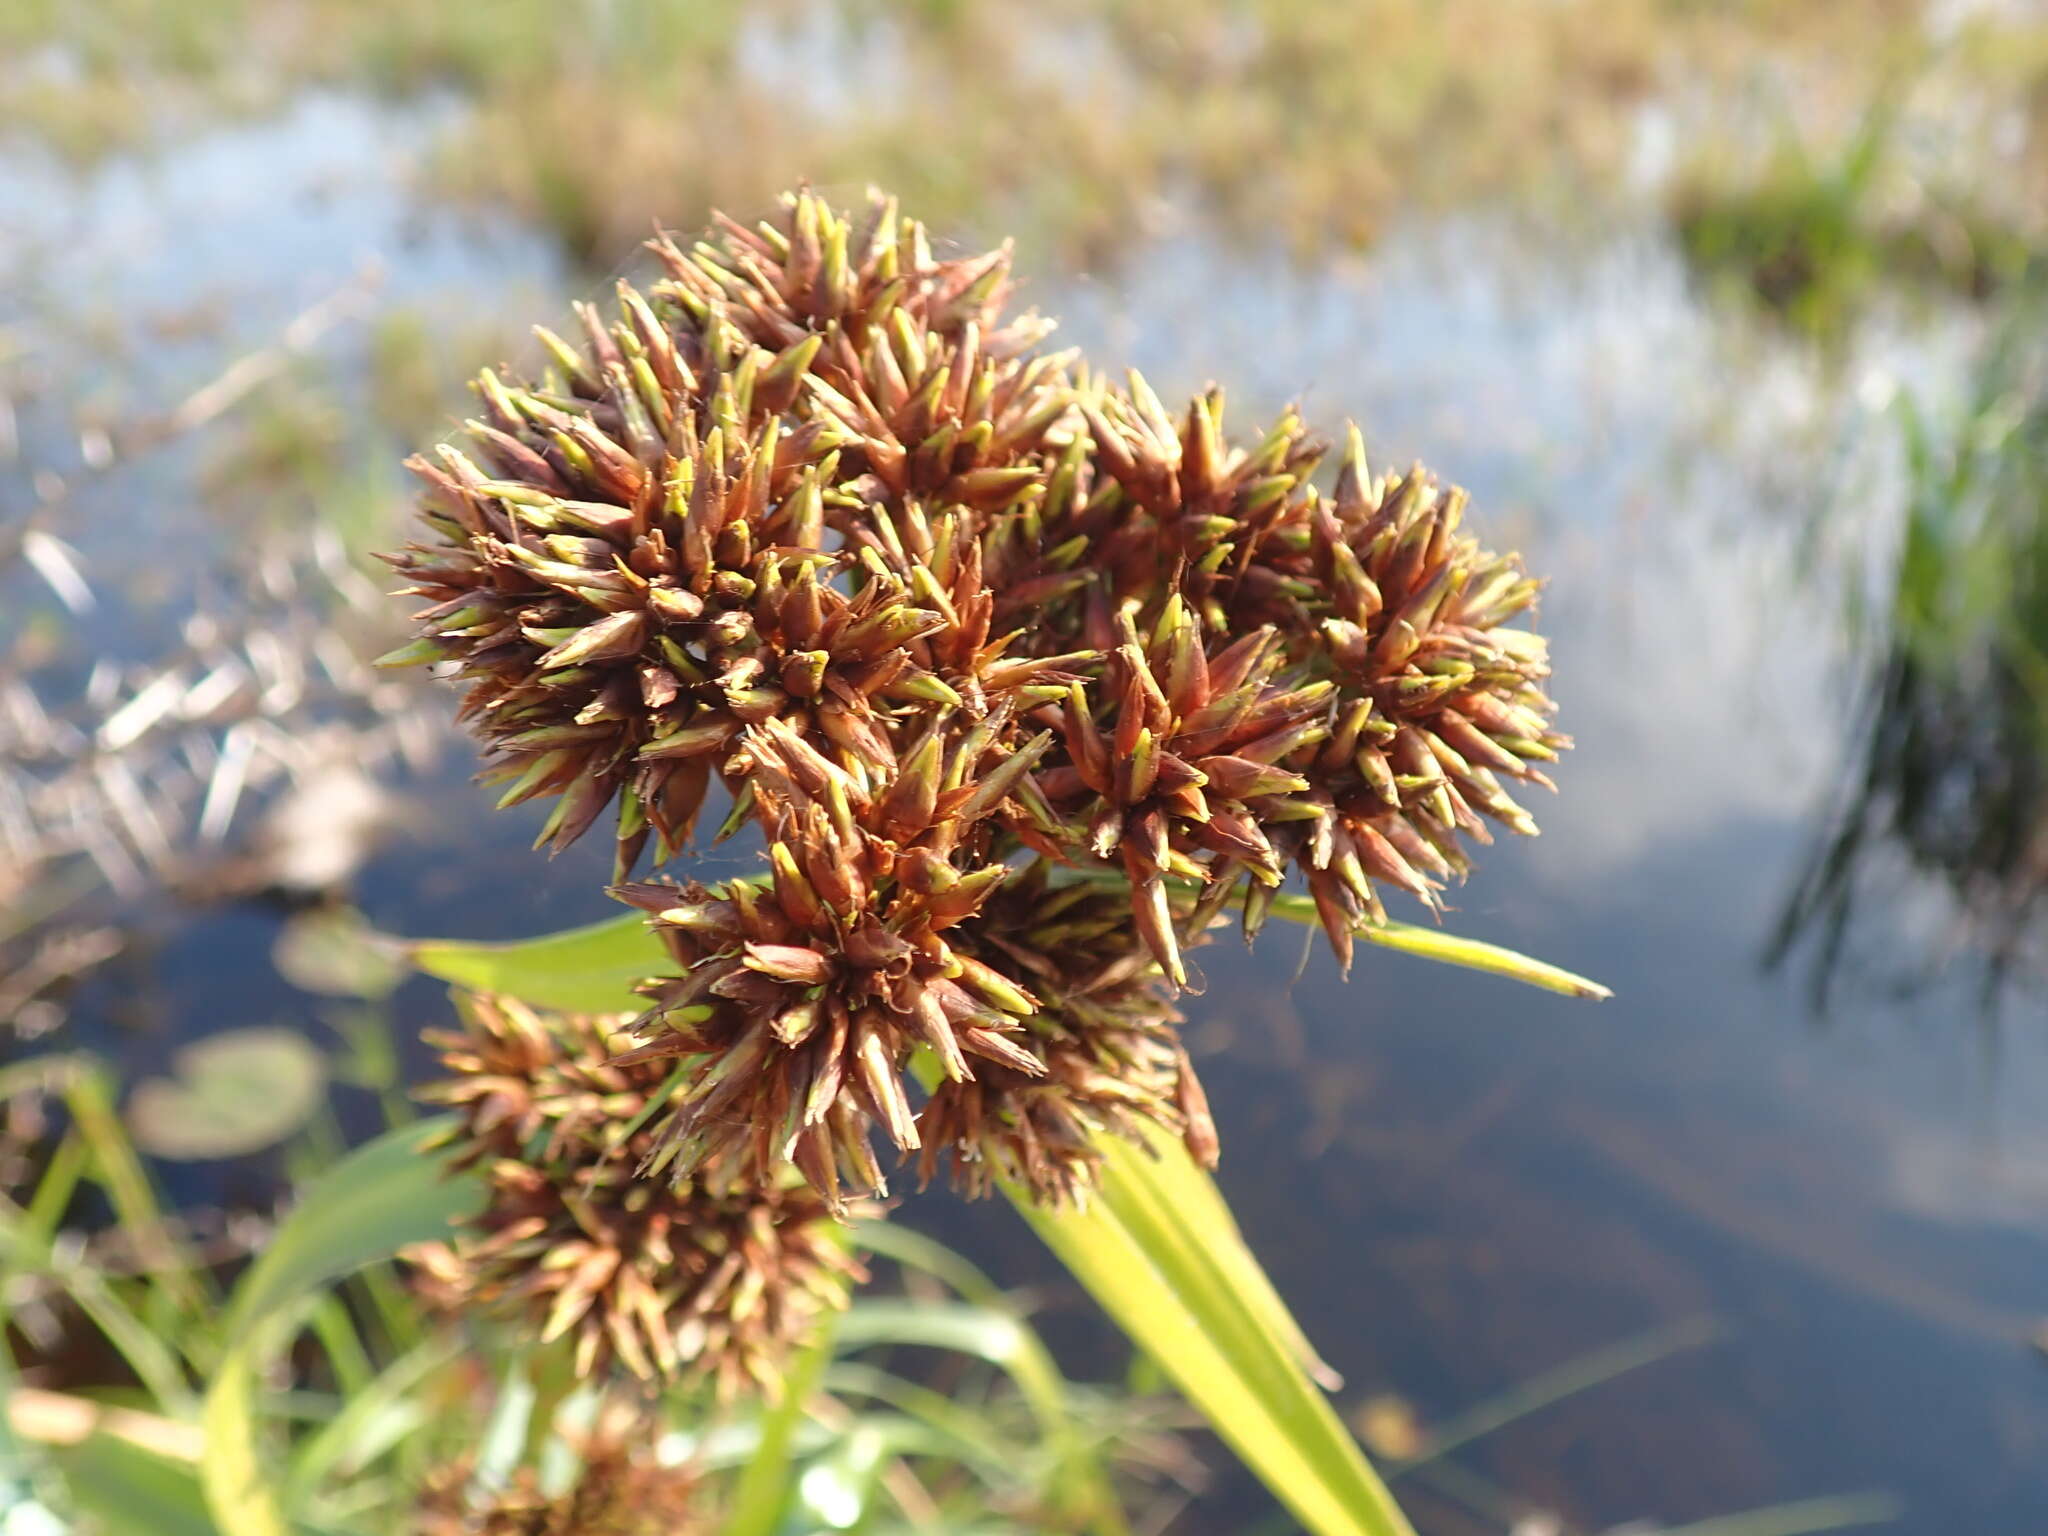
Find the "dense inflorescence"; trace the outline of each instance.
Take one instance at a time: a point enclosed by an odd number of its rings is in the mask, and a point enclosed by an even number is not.
[[[1341,959],[1392,887],[1435,907],[1491,824],[1535,830],[1510,793],[1569,743],[1551,729],[1543,642],[1515,626],[1538,590],[1514,556],[1489,553],[1461,529],[1465,498],[1421,470],[1373,474],[1354,430],[1326,487],[1315,483],[1326,452],[1291,411],[1251,446],[1231,446],[1215,390],[1172,415],[1137,375],[1118,386],[1041,347],[1046,324],[1008,315],[1009,249],[940,260],[919,227],[878,196],[856,221],[801,193],[756,228],[723,222],[701,243],[653,242],[665,276],[644,295],[622,285],[615,324],[582,306],[583,345],[540,333],[549,366],[531,383],[484,373],[467,445],[419,462],[431,539],[390,557],[428,606],[420,640],[393,659],[446,663],[509,802],[555,796],[541,840],[564,847],[616,806],[620,897],[646,911],[676,974],[653,981],[633,1060],[680,1071],[648,1162],[681,1179],[742,1164],[759,1180],[792,1165],[830,1206],[883,1184],[874,1137],[978,1192],[1002,1176],[1056,1201],[1083,1197],[1095,1166],[1090,1138],[1152,1122],[1212,1159],[1215,1140],[1176,1029],[1185,947],[1237,904],[1251,933],[1290,873],[1303,879]],[[652,835],[657,863],[679,850],[714,785],[765,846],[765,872],[710,888],[629,879]]]
[[[1182,1140],[1201,1162],[1215,1162],[1215,1133],[1203,1092],[1177,1030],[1181,1020],[1170,984],[1148,949],[1131,941],[1128,899],[1120,892],[1092,883],[1051,884],[1044,861],[1013,877],[992,899],[972,938],[989,965],[1025,978],[1040,1000],[1025,1021],[1029,1066],[977,1062],[974,1072],[937,1082],[918,1115],[921,1177],[927,1182],[943,1165],[961,1190],[978,1197],[1004,1179],[1055,1205],[1079,1204],[1093,1184],[1102,1158],[1098,1139],[1105,1131],[1139,1141],[1148,1127]]]
[[[668,1182],[636,1176],[652,1149],[651,1115],[667,1069],[619,1061],[631,1015],[608,1018],[544,1014],[507,998],[461,998],[462,1030],[430,1034],[450,1075],[422,1095],[458,1111],[446,1140],[454,1165],[479,1169],[487,1192],[482,1210],[449,1240],[407,1250],[428,1295],[455,1311],[473,1306],[522,1319],[546,1342],[569,1337],[578,1375],[601,1373],[616,1363],[641,1379],[709,1378],[724,1395],[743,1388],[775,1394],[783,1354],[824,1309],[839,1306],[860,1271],[823,1200],[797,1182],[757,1178],[754,1169],[720,1164]]]

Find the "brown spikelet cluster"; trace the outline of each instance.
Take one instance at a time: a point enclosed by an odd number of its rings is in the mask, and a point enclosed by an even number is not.
[[[511,802],[556,796],[542,839],[560,848],[615,806],[622,883],[652,835],[657,862],[677,852],[714,787],[731,803],[722,831],[757,830],[766,872],[712,889],[643,881],[618,887],[664,939],[678,979],[653,982],[634,1061],[681,1068],[653,1156],[677,1178],[744,1163],[761,1179],[792,1164],[829,1204],[882,1185],[873,1134],[980,1189],[995,1169],[1057,1199],[1086,1190],[1089,1136],[1151,1118],[1212,1151],[1169,1001],[1188,980],[1182,949],[1235,904],[1252,933],[1285,880],[1304,879],[1340,958],[1392,887],[1434,908],[1493,824],[1535,830],[1510,793],[1569,743],[1551,729],[1543,642],[1515,625],[1538,591],[1515,556],[1489,553],[1461,529],[1465,497],[1421,470],[1373,474],[1354,430],[1334,474],[1317,484],[1326,451],[1291,411],[1254,443],[1232,444],[1216,390],[1173,415],[1137,375],[1119,386],[1039,347],[1046,324],[1008,316],[1009,249],[944,260],[886,198],[847,218],[804,192],[752,229],[723,221],[700,243],[653,242],[665,275],[643,295],[623,286],[613,324],[584,306],[580,347],[542,332],[549,367],[526,383],[484,373],[466,443],[420,463],[430,538],[390,558],[424,600],[421,639],[392,660],[437,662],[468,686],[463,708]],[[905,1079],[937,1086],[922,1113]]]
[[[417,1496],[411,1530],[414,1536],[689,1536],[714,1529],[699,1476],[692,1468],[661,1465],[648,1445],[633,1443],[628,1424],[607,1426],[580,1449],[582,1466],[574,1482],[563,1492],[549,1494],[532,1468],[516,1470],[508,1486],[487,1492],[474,1489],[474,1466],[463,1460],[435,1470],[426,1479]]]
[[[585,350],[540,331],[551,368],[530,386],[482,374],[468,444],[410,464],[426,485],[422,514],[439,539],[391,557],[429,606],[422,640],[390,661],[454,660],[470,685],[462,710],[494,755],[504,806],[545,794],[558,797],[541,841],[566,847],[616,801],[622,875],[653,832],[661,859],[677,850],[744,726],[778,718],[878,775],[896,766],[889,722],[903,706],[951,706],[1022,686],[973,645],[920,643],[987,606],[970,557],[947,581],[902,545],[930,541],[926,505],[976,519],[1002,514],[1038,483],[1033,457],[1066,402],[1064,359],[1024,355],[1045,329],[1032,319],[1004,321],[1008,250],[956,261],[934,260],[922,229],[879,201],[859,229],[804,196],[778,226],[722,226],[718,245],[652,244],[669,275],[643,295],[621,283],[617,324],[580,304]],[[857,541],[848,525],[876,503],[892,504],[902,528],[872,523]]]
[[[488,1192],[483,1210],[450,1240],[407,1250],[427,1292],[452,1309],[477,1306],[528,1320],[542,1343],[569,1336],[578,1375],[589,1376],[619,1365],[641,1379],[706,1376],[726,1395],[741,1388],[775,1393],[786,1348],[806,1335],[821,1309],[839,1306],[859,1272],[822,1200],[806,1188],[752,1178],[747,1170],[706,1166],[677,1181],[645,1180],[637,1172],[652,1151],[653,1133],[646,1128],[666,1070],[618,1062],[626,1018],[547,1015],[507,999],[475,995],[461,1000],[463,1029],[430,1035],[450,1076],[421,1095],[459,1111],[448,1141],[454,1165],[480,1169]]]
[[[1006,1063],[978,1064],[973,1075],[936,1084],[919,1114],[920,1175],[927,1183],[943,1165],[963,1192],[982,1197],[1000,1180],[1017,1184],[1055,1206],[1080,1203],[1095,1181],[1103,1132],[1137,1139],[1147,1123],[1181,1139],[1204,1164],[1215,1161],[1215,1132],[1205,1097],[1177,1030],[1181,1018],[1168,983],[1149,949],[1131,942],[1128,902],[1122,893],[1087,883],[1050,887],[1044,862],[1004,886],[974,934],[992,964],[1028,979],[1042,1001],[1026,1022],[1025,1048],[1034,1060],[1026,1071]]]

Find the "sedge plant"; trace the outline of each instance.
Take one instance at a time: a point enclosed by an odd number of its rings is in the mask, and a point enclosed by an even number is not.
[[[443,1046],[447,1116],[365,1147],[309,1197],[299,1242],[269,1251],[237,1290],[204,1403],[203,1502],[221,1536],[283,1536],[295,1526],[260,1428],[261,1383],[313,1289],[404,1247],[442,1302],[527,1340],[523,1444],[544,1442],[575,1406],[675,1384],[762,1406],[761,1443],[718,1527],[730,1536],[772,1536],[806,1495],[788,1454],[821,1413],[822,1349],[862,1272],[845,1235],[898,1175],[1006,1198],[1305,1528],[1322,1536],[1411,1530],[1323,1391],[1330,1378],[1245,1244],[1208,1172],[1224,1144],[1179,1031],[1191,953],[1234,917],[1249,937],[1274,915],[1316,924],[1344,965],[1368,942],[1592,997],[1603,990],[1566,972],[1389,916],[1390,894],[1435,913],[1494,830],[1535,831],[1522,797],[1570,742],[1553,727],[1544,642],[1524,626],[1540,584],[1465,530],[1466,495],[1421,469],[1374,471],[1353,428],[1335,459],[1295,413],[1239,439],[1215,387],[1173,413],[1136,373],[1117,383],[1046,343],[1050,323],[1011,307],[1010,249],[947,257],[884,196],[850,216],[801,191],[753,227],[720,218],[701,241],[653,240],[658,282],[619,288],[612,318],[580,304],[574,341],[542,328],[538,374],[480,373],[475,420],[413,468],[424,484],[419,537],[388,557],[416,601],[419,638],[384,660],[450,675],[504,805],[547,803],[540,843],[559,850],[600,827],[612,839],[620,920],[510,946],[420,942],[413,962],[478,994]],[[760,849],[755,872],[705,885],[677,869],[711,806]],[[585,1440],[624,1508],[651,1503],[631,1424]],[[1084,1475],[1065,1514],[1072,1529],[1122,1529],[1114,1498]]]

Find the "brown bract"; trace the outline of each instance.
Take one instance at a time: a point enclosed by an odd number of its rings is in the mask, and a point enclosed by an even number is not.
[[[1311,791],[1276,837],[1307,880],[1332,944],[1348,963],[1352,932],[1360,923],[1385,920],[1378,885],[1404,890],[1434,908],[1442,884],[1470,871],[1464,840],[1490,842],[1489,821],[1532,836],[1537,824],[1500,781],[1505,778],[1551,788],[1541,767],[1571,744],[1549,724],[1555,707],[1542,688],[1550,669],[1545,641],[1512,622],[1532,610],[1540,584],[1525,573],[1518,556],[1490,553],[1461,529],[1466,497],[1417,466],[1403,474],[1371,475],[1354,428],[1331,498],[1309,491],[1227,600],[1233,608],[1283,624],[1304,669],[1334,684],[1327,733],[1282,761],[1311,781]]]
[[[760,1169],[791,1162],[835,1206],[844,1183],[858,1193],[879,1190],[884,1177],[868,1143],[877,1125],[899,1151],[916,1149],[919,1137],[902,1078],[913,1050],[929,1047],[949,1079],[971,1076],[970,1056],[1031,1074],[1039,1065],[1014,1039],[1037,1000],[1001,973],[955,948],[951,939],[1010,875],[1006,865],[977,862],[981,830],[1037,753],[1031,748],[988,756],[998,731],[969,732],[947,753],[937,732],[909,753],[902,770],[878,795],[816,753],[777,721],[752,730],[745,746],[748,789],[771,826],[768,882],[729,881],[719,892],[656,883],[617,887],[614,894],[647,912],[681,976],[649,987],[655,1006],[642,1024],[652,1035],[627,1061],[684,1058],[684,1076],[653,1160],[685,1170],[738,1159]]]

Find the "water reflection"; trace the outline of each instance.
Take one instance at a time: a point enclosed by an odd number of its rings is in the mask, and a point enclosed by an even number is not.
[[[1956,961],[1978,968],[1987,1007],[2013,984],[2040,980],[2048,879],[2048,357],[2040,343],[2045,288],[2038,281],[2016,303],[1962,407],[1931,411],[1907,397],[1897,412],[1905,459],[1905,518],[1866,623],[1870,653],[1849,769],[1826,828],[1779,921],[1771,949],[1775,960],[1805,952],[1816,997],[1825,998],[1846,957],[1861,909],[1892,906],[1882,889],[1904,872],[1934,885],[1948,896],[1945,929],[1914,967],[1919,979]]]

